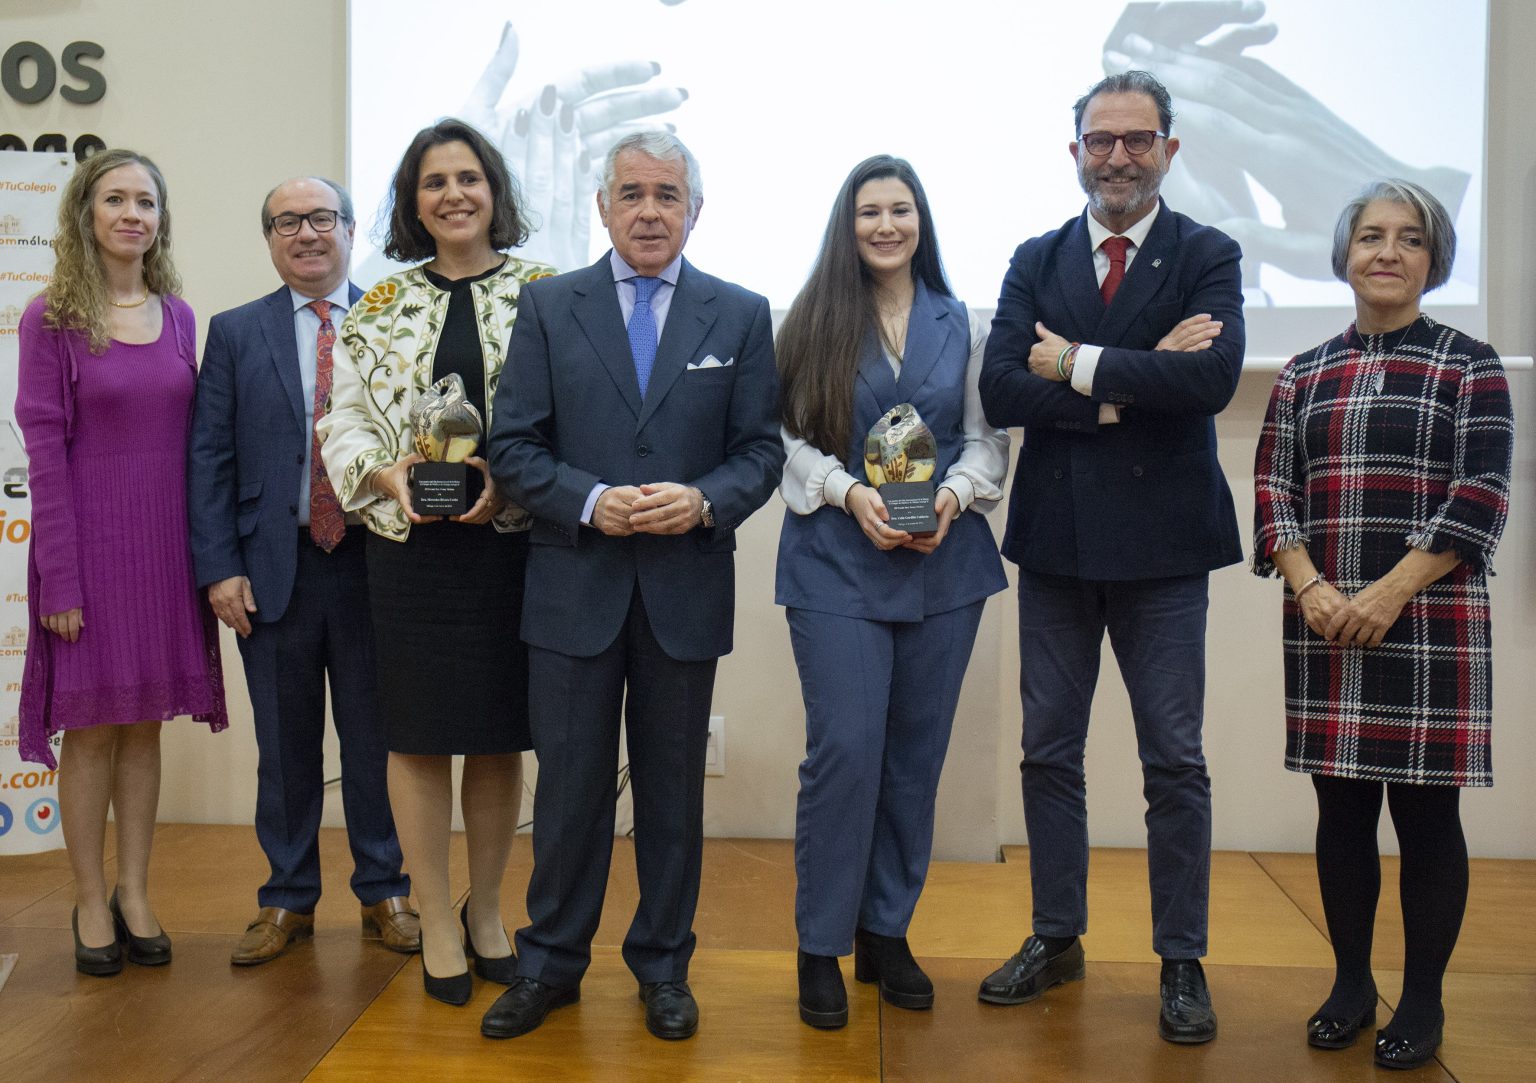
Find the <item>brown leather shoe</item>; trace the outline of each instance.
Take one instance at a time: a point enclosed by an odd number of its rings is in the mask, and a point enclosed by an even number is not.
[[[251,923],[231,956],[232,965],[249,966],[268,962],[282,954],[291,943],[311,937],[314,931],[314,918],[312,914],[301,914],[277,907],[262,907],[255,920]]]
[[[361,910],[363,938],[379,938],[389,950],[407,954],[420,952],[421,948],[420,924],[417,912],[410,908],[407,897],[390,897],[370,906],[363,906]]]

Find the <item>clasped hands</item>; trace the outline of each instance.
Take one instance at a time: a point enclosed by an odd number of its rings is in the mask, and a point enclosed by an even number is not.
[[[915,536],[888,526],[889,512],[875,487],[856,482],[848,491],[845,497],[846,509],[872,543],[880,550],[887,551],[900,547],[927,554],[934,552],[946,536],[951,523],[959,512],[958,500],[953,491],[946,487],[939,487],[935,497],[935,509],[939,525],[933,535]]]
[[[686,533],[700,524],[703,504],[702,494],[694,487],[672,482],[611,486],[600,494],[592,512],[592,525],[606,535],[620,537],[641,533],[663,535],[678,535]]]
[[[420,515],[413,509],[408,481],[410,466],[427,460],[418,453],[411,453],[390,466],[379,469],[370,475],[367,482],[378,496],[397,501],[412,525],[437,521],[445,517],[437,515]],[[478,456],[470,456],[463,462],[480,470],[484,481],[482,493],[474,505],[464,515],[447,517],[450,521],[475,525],[487,523],[506,505],[506,499],[498,491],[485,460]]]
[[[1388,631],[1399,617],[1410,596],[1381,580],[1372,583],[1352,597],[1347,596],[1325,580],[1321,580],[1304,592],[1298,605],[1309,628],[1324,639],[1341,646],[1375,647],[1380,645]]]
[[[1165,334],[1155,347],[1156,351],[1195,352],[1210,348],[1212,341],[1221,334],[1223,324],[1208,313],[1199,313],[1186,318]],[[1063,351],[1074,344],[1037,321],[1034,328],[1040,340],[1031,347],[1027,362],[1029,370],[1035,375],[1054,382],[1062,382],[1070,378],[1071,368],[1067,369],[1065,379],[1058,368],[1058,361]]]

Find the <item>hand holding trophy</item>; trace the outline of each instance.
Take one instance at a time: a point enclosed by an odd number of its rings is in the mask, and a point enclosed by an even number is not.
[[[939,527],[935,506],[935,486],[932,480],[936,467],[936,445],[932,432],[911,403],[902,403],[884,414],[868,432],[865,443],[865,471],[870,484],[877,489],[889,513],[888,528],[917,536],[933,534]]]
[[[426,461],[412,464],[409,476],[411,503],[418,515],[464,515],[470,506],[468,458],[475,454],[484,431],[480,414],[468,400],[462,378],[455,372],[436,382],[414,402],[409,412],[415,448]]]

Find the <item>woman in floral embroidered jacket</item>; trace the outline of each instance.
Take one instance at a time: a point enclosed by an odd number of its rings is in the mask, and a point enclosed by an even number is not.
[[[419,461],[409,411],[434,383],[457,376],[487,429],[522,285],[554,271],[504,254],[528,237],[517,184],[496,148],[480,132],[458,120],[446,120],[417,133],[395,174],[385,253],[398,261],[426,261],[377,284],[355,305],[341,325],[330,410],[320,425],[323,458],[344,510],[360,512],[370,530],[367,552],[381,703],[388,746],[390,800],[421,915],[424,979],[428,994],[456,1005],[467,1002],[472,992],[469,964],[483,979],[511,983],[516,965],[499,913],[500,888],[518,821],[522,788],[522,751],[531,747],[527,709],[526,650],[517,638],[530,516],[498,493],[480,457],[470,457],[470,510],[448,519],[413,510],[408,472]],[[448,848],[452,809],[452,756],[465,755],[460,801],[468,844],[471,893],[456,924],[448,882]]]

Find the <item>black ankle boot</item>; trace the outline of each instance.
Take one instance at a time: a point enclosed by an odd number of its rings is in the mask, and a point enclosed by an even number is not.
[[[838,960],[835,956],[810,955],[800,950],[797,957],[799,990],[799,1009],[801,1020],[811,1026],[823,1029],[837,1029],[846,1025],[848,1016],[848,1001]]]
[[[882,997],[886,1002],[898,1007],[917,1010],[932,1008],[934,996],[932,983],[918,965],[911,953],[905,937],[885,937],[857,928],[855,935],[855,978],[862,983],[878,982]]]

